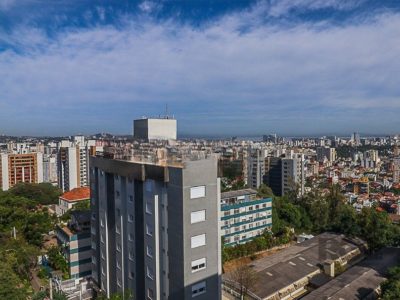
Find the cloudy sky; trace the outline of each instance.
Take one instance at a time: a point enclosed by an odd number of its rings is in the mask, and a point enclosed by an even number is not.
[[[109,1],[81,0],[0,0],[0,134],[33,135],[62,135],[104,132],[126,134],[131,132],[133,118],[164,114],[166,104],[178,120],[180,134],[205,136],[256,135],[275,132],[282,135],[349,134],[354,131],[369,134],[391,134],[400,132],[400,2],[395,0],[270,0],[262,1],[220,0]]]

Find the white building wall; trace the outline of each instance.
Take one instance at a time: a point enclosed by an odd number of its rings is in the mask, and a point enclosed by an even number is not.
[[[2,182],[3,188],[2,186],[3,191],[5,191],[9,189],[9,183],[8,164],[8,155],[6,154],[1,154],[1,159],[2,177]]]

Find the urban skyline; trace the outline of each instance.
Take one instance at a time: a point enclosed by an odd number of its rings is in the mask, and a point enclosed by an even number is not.
[[[400,7],[397,1],[319,1],[220,1],[207,3],[174,1],[166,3],[157,1],[111,1],[106,4],[100,1],[52,4],[47,1],[7,1],[0,3],[0,75],[5,79],[0,84],[0,125],[4,134],[17,135],[71,135],[77,133],[111,132],[117,134],[131,133],[130,120],[145,115],[159,115],[167,103],[185,131],[183,135],[210,136],[244,136],[274,132],[283,135],[322,135],[329,132],[344,135],[354,131],[372,134],[395,134],[399,123],[397,116],[399,112],[398,51],[397,37],[400,32]]]

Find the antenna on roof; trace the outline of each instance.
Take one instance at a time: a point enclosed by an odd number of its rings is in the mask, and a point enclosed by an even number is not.
[[[168,103],[166,103],[165,111],[165,115],[167,119],[169,118],[168,115]]]

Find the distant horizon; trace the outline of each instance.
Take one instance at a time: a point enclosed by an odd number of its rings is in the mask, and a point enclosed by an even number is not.
[[[124,137],[129,136],[133,137],[133,134],[116,133],[106,132],[99,132],[97,133],[90,133],[86,134],[80,133],[64,135],[16,135],[0,134],[0,137],[32,138],[64,138],[78,136],[83,136],[87,137],[92,136],[103,134],[110,135],[117,137]],[[234,137],[241,139],[255,139],[257,138],[262,139],[264,135],[270,135],[275,133],[256,134],[240,135],[197,135],[181,133],[178,130],[178,139],[202,138],[207,139],[230,139]],[[278,137],[287,138],[313,138],[330,137],[334,136],[338,138],[350,138],[354,131],[349,134],[320,134],[298,135],[281,135],[277,134]],[[366,134],[357,132],[360,136],[360,138],[364,138],[391,137],[395,136],[400,135],[400,133],[396,134]]]

